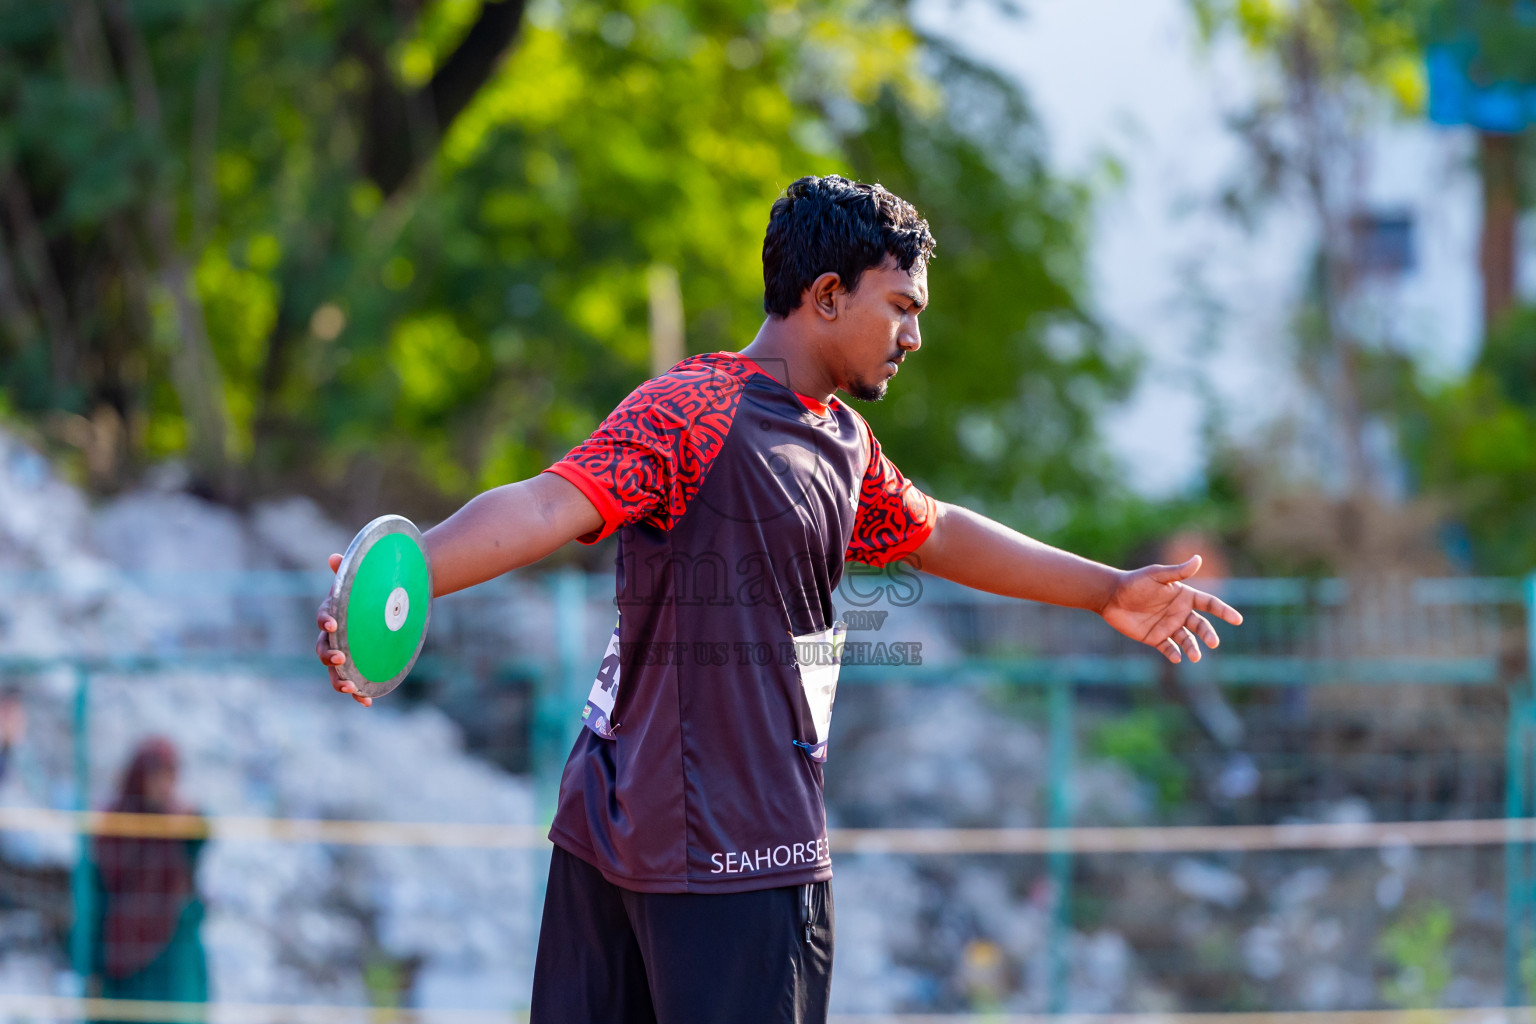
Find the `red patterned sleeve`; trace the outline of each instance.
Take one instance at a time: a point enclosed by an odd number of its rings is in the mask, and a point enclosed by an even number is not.
[[[585,441],[548,469],[579,488],[604,518],[603,528],[578,538],[583,543],[596,543],[622,526],[644,521],[667,530],[685,513],[708,468],[723,445],[742,392],[745,374],[732,364],[705,363],[697,357],[680,364],[664,376],[647,381],[630,394]]]
[[[932,531],[937,511],[933,500],[917,488],[884,454],[872,431],[860,418],[860,422],[869,441],[871,457],[863,479],[853,534],[844,559],[876,566],[883,566],[919,548]]]

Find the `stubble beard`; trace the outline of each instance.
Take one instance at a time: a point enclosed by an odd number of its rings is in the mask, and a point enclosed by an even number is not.
[[[886,396],[888,389],[888,381],[882,381],[877,384],[870,384],[863,381],[854,381],[847,384],[846,389],[850,396],[857,400],[865,402],[879,402]]]

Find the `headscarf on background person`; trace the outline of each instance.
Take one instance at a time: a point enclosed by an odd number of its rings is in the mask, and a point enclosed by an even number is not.
[[[96,845],[96,858],[105,898],[102,934],[104,946],[103,968],[109,977],[123,979],[147,967],[170,943],[182,913],[193,896],[192,857],[187,839],[117,836],[99,836]],[[170,814],[195,813],[175,799],[174,790],[164,796],[150,791],[151,778],[158,772],[176,773],[179,761],[175,747],[163,737],[151,737],[140,743],[124,776],[117,802],[110,808],[116,812]]]
[[[3,781],[12,760],[14,748],[24,735],[26,727],[26,714],[19,692],[14,689],[8,688],[0,693],[0,781]]]

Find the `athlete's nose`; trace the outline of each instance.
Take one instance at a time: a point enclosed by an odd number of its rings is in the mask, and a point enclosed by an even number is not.
[[[911,325],[902,329],[898,336],[898,344],[904,352],[914,352],[921,348],[920,328],[914,320]]]

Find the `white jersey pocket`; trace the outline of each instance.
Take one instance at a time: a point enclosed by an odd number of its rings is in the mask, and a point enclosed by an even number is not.
[[[840,667],[846,624],[839,620],[829,629],[792,638],[800,681],[810,710],[815,733],[811,742],[795,741],[811,759],[823,763],[826,759],[831,717]]]

